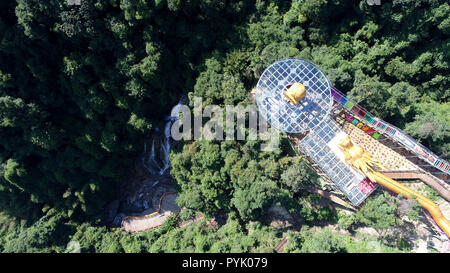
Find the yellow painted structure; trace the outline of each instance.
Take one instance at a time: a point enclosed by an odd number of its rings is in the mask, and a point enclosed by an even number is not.
[[[294,105],[296,104],[306,96],[306,89],[304,85],[300,83],[296,82],[297,83],[292,84],[284,94],[287,99]]]
[[[431,200],[417,192],[403,185],[375,170],[374,167],[375,166],[383,170],[386,169],[374,159],[372,158],[370,153],[365,152],[361,146],[352,143],[348,135],[341,139],[338,145],[344,155],[346,162],[354,168],[359,170],[363,173],[373,182],[379,184],[395,193],[404,195],[406,198],[418,201],[418,203],[428,211],[439,226],[449,237],[450,235],[450,222],[445,218],[437,205]]]

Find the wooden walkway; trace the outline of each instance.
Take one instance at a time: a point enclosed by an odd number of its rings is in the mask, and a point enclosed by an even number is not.
[[[288,241],[286,237],[283,237],[279,244],[274,248],[274,252],[278,253],[282,253],[284,251],[284,247],[287,243]]]
[[[450,191],[445,183],[441,181],[437,178],[427,173],[420,170],[402,171],[396,171],[390,170],[388,171],[382,171],[380,172],[392,179],[401,180],[409,180],[413,179],[420,180],[438,192],[440,196],[441,196],[450,203]]]
[[[350,202],[345,201],[332,193],[316,188],[312,186],[308,186],[304,188],[304,189],[309,192],[318,194],[323,197],[328,199],[331,201],[344,207],[351,210],[356,211],[356,208],[349,203]]]

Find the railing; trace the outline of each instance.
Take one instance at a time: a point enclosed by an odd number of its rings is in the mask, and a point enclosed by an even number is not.
[[[124,225],[124,221],[131,219],[133,220],[142,219],[153,216],[159,213],[161,209],[161,205],[163,200],[166,195],[171,194],[175,194],[175,192],[166,192],[160,197],[159,201],[158,208],[155,212],[145,215],[141,216],[126,216],[122,219],[121,224],[122,228]],[[155,228],[156,228],[162,225],[154,225],[156,226],[151,226],[143,229],[137,230],[131,230],[128,232],[139,232]]]

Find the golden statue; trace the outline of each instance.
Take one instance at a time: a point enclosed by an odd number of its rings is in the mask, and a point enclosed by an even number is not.
[[[409,199],[415,200],[428,211],[436,222],[446,234],[450,237],[450,222],[445,218],[437,205],[431,200],[417,192],[401,184],[377,171],[376,168],[382,170],[386,170],[386,168],[380,164],[377,160],[373,159],[370,153],[364,151],[362,147],[358,145],[354,145],[348,135],[347,135],[339,141],[338,146],[343,153],[347,163],[354,168],[360,171],[373,182],[379,184],[388,189],[398,194],[402,194]]]

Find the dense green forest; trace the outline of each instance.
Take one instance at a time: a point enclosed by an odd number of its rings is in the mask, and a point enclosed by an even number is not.
[[[226,225],[211,234],[199,224],[182,230],[176,229],[170,219],[162,228],[136,235],[113,231],[99,225],[98,216],[102,208],[116,196],[118,184],[141,153],[145,139],[183,95],[202,97],[205,104],[251,104],[250,93],[264,69],[275,60],[288,57],[305,58],[319,65],[334,85],[377,116],[403,129],[446,160],[450,158],[450,11],[450,6],[446,0],[395,0],[372,6],[363,1],[321,0],[268,1],[174,0],[81,0],[81,5],[68,5],[65,0],[8,0],[0,3],[0,252],[62,252],[70,239],[81,242],[83,251],[99,252],[222,251],[268,251],[280,234],[259,221],[269,205],[277,201],[310,225],[323,220],[337,221],[345,230],[361,223],[382,230],[400,224],[388,217],[381,217],[381,212],[395,215],[395,200],[390,208],[381,206],[388,196],[375,196],[364,204],[370,209],[360,211],[351,219],[326,208],[312,210],[303,204],[318,197],[302,193],[301,188],[308,183],[317,183],[317,177],[302,160],[294,160],[286,147],[276,152],[259,152],[260,141],[184,141],[171,152],[172,174],[177,184],[179,205],[209,216],[225,211],[231,215]],[[328,232],[314,234],[306,228],[293,235],[288,251],[351,252],[365,251],[365,247]]]

